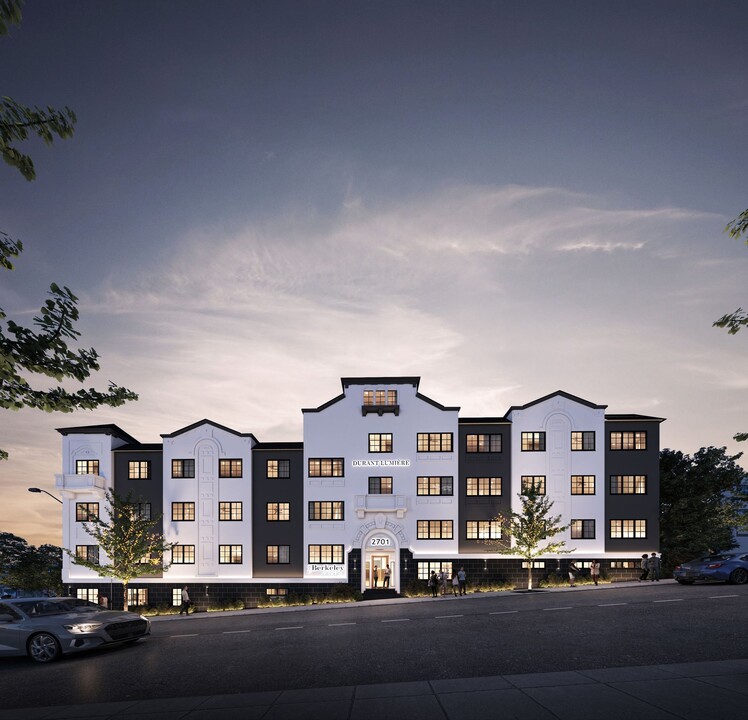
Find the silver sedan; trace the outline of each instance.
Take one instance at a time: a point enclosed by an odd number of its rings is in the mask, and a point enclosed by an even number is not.
[[[131,612],[105,610],[96,604],[76,598],[57,598],[40,597],[0,600],[0,656],[27,655],[37,662],[46,663],[56,660],[63,654],[78,652],[108,644],[133,642],[150,633],[150,623],[146,618]]]

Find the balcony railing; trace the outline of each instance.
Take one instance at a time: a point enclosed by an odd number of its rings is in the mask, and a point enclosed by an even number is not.
[[[57,474],[55,477],[56,480],[55,485],[60,490],[65,490],[73,492],[90,492],[96,490],[103,490],[106,485],[106,481],[104,477],[98,475],[88,474]]]

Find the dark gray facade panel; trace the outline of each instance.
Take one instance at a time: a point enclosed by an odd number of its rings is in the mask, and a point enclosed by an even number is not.
[[[252,510],[252,557],[254,578],[302,577],[306,561],[303,539],[304,516],[303,487],[304,478],[303,449],[298,447],[255,448],[252,453],[253,475]],[[289,503],[290,510],[289,521],[267,521],[267,504],[275,502]],[[289,564],[267,564],[267,545],[289,546]],[[267,478],[267,460],[289,460],[289,478]]]
[[[511,426],[510,422],[494,423],[461,423],[458,428],[459,456],[459,481],[454,489],[458,494],[458,553],[484,553],[490,551],[489,547],[482,541],[474,539],[467,540],[467,521],[491,521],[499,514],[509,513],[511,509]],[[467,477],[502,477],[502,494],[498,496],[467,496]],[[502,451],[497,453],[467,453],[467,436],[470,434],[502,435]]]
[[[130,450],[114,450],[114,477],[113,482],[116,493],[124,499],[131,492],[133,502],[143,502],[151,504],[151,518],[160,518],[155,528],[159,533],[163,533],[163,454],[161,450],[130,449]],[[129,463],[131,462],[149,462],[150,477],[146,479],[129,479]]]

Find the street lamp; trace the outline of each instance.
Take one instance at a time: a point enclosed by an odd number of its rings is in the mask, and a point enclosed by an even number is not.
[[[34,493],[44,493],[59,503],[63,505],[63,501],[58,498],[47,491],[36,487],[30,487],[27,491]]]

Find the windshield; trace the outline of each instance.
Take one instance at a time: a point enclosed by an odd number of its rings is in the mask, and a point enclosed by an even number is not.
[[[63,599],[49,599],[30,601],[20,601],[15,603],[18,608],[30,617],[44,616],[74,612],[94,612],[103,609],[95,604],[85,600],[74,598],[67,598]]]

